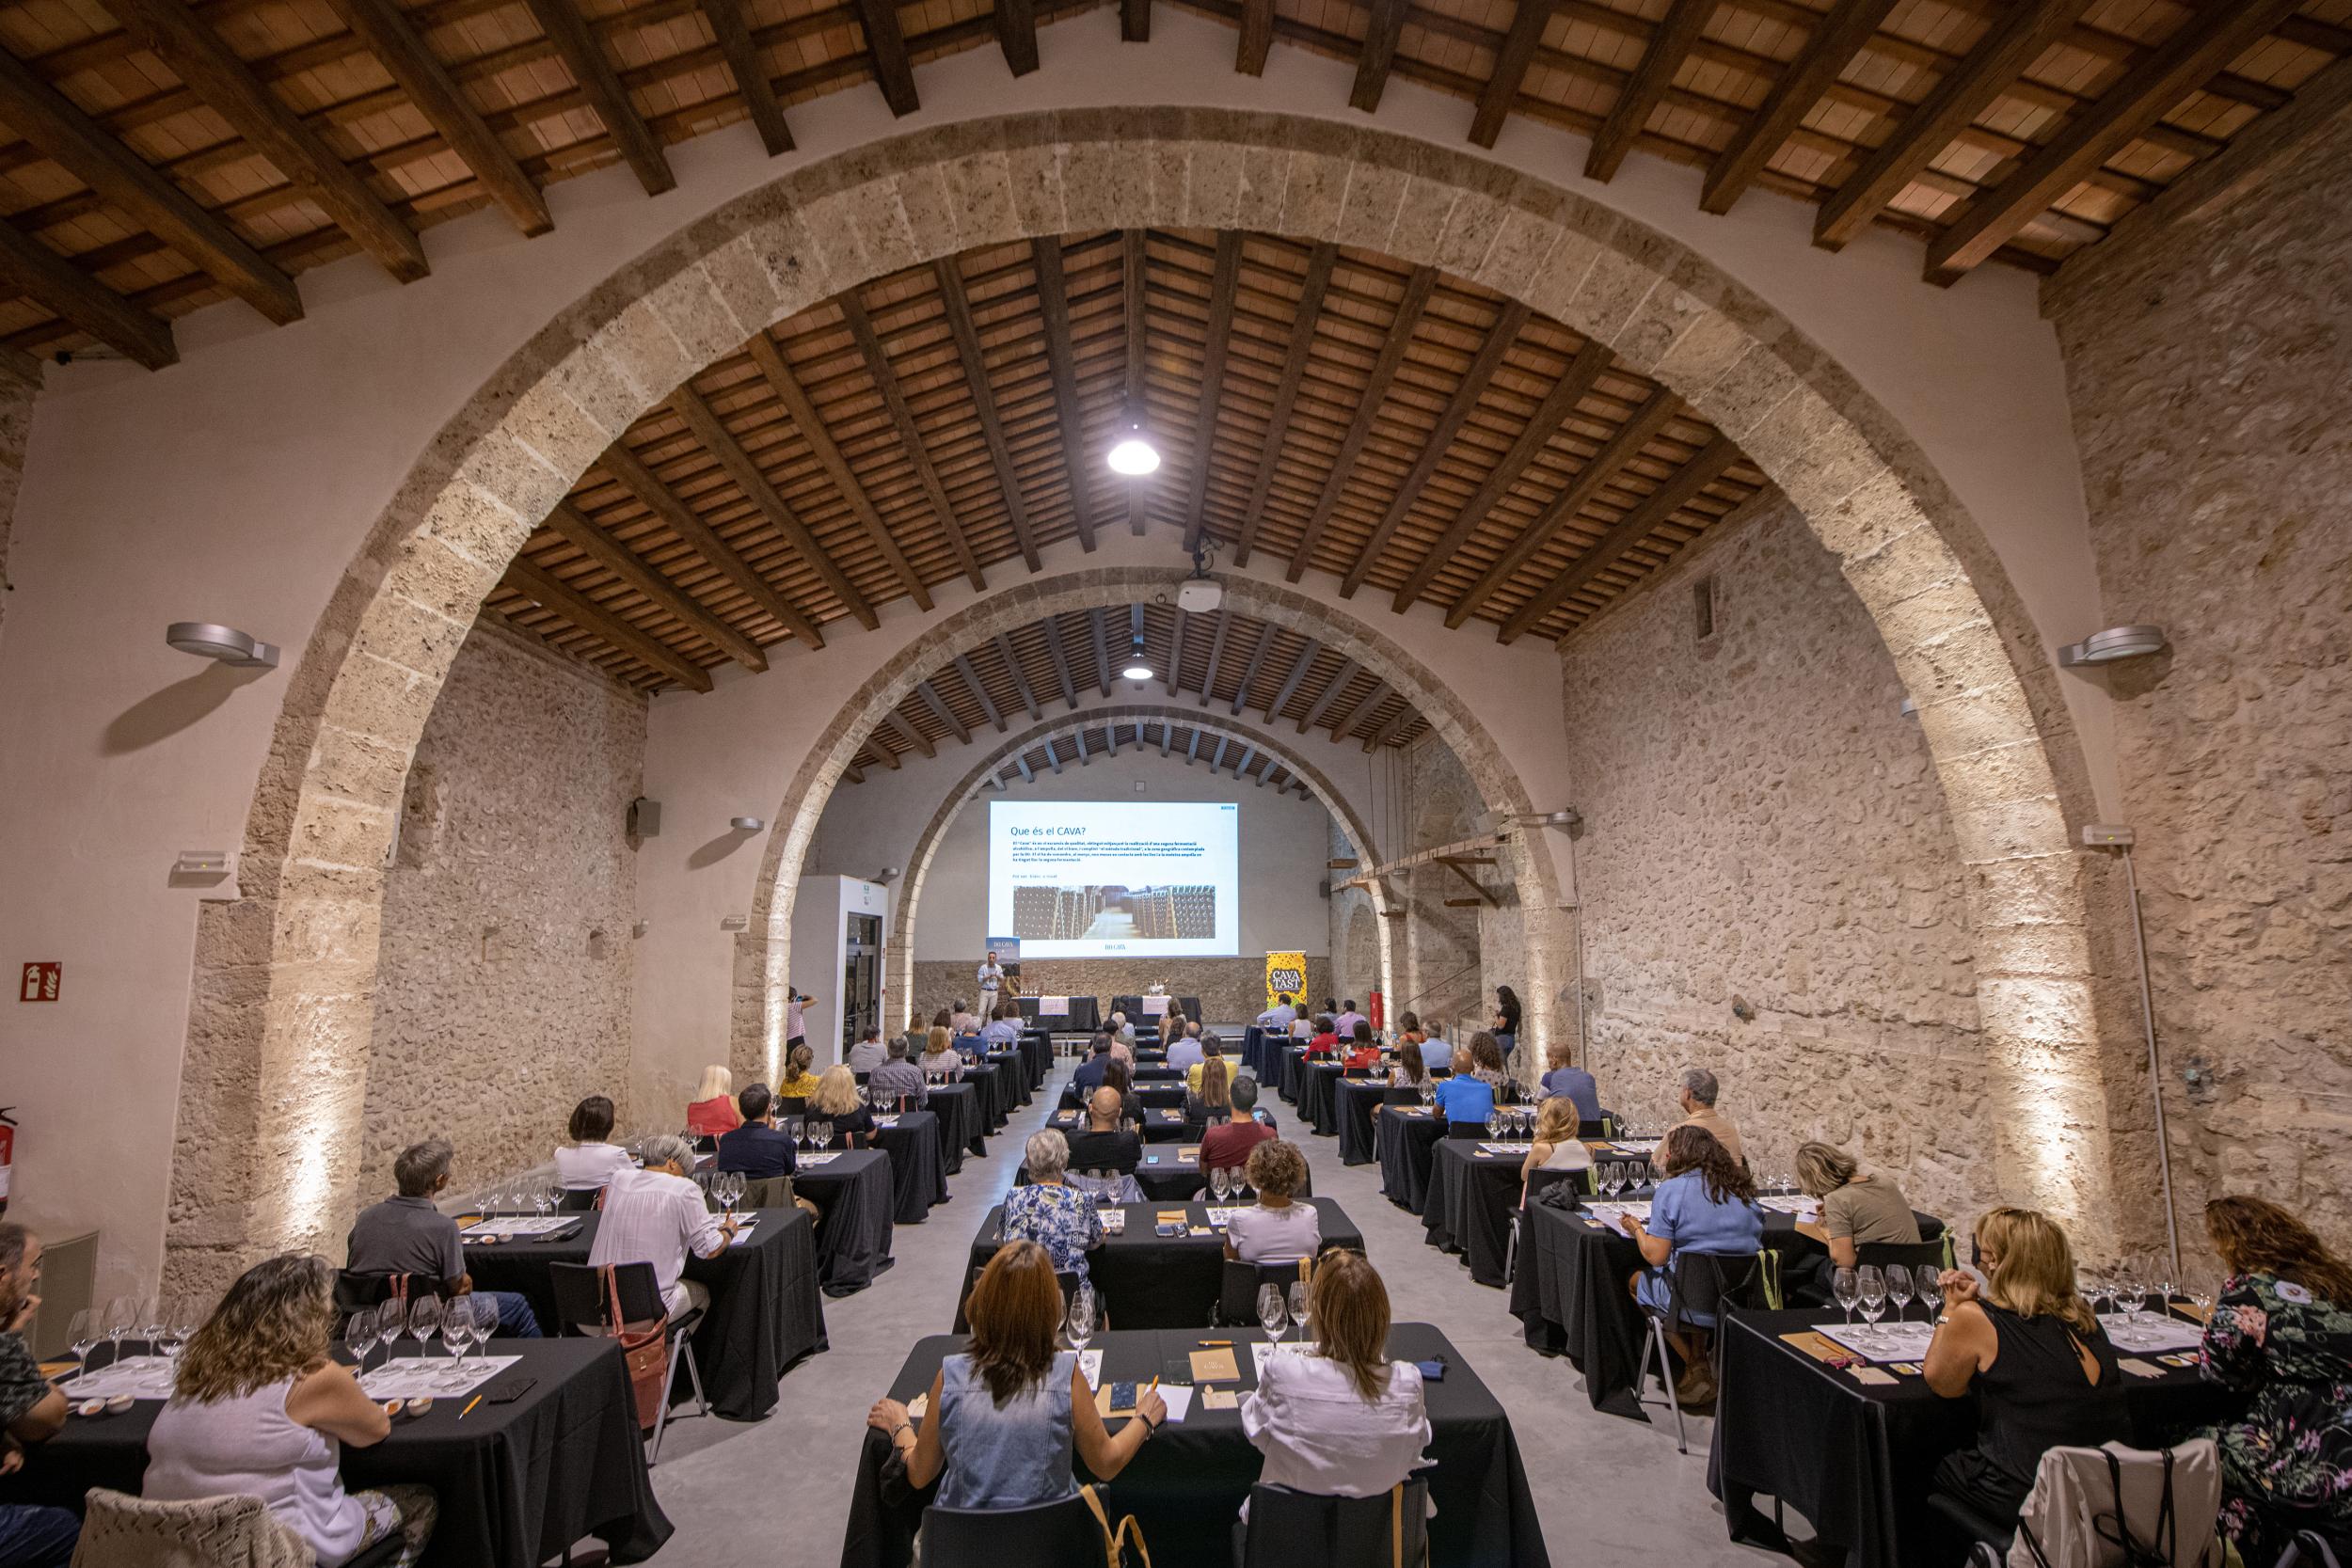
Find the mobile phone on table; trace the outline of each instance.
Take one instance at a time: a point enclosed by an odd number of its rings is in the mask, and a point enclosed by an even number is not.
[[[1134,1411],[1137,1401],[1137,1386],[1134,1381],[1113,1382],[1111,1388],[1110,1407],[1113,1412]]]

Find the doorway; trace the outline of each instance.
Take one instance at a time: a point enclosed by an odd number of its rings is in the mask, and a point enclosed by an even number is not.
[[[842,998],[844,1031],[843,1052],[845,1059],[848,1046],[865,1037],[866,1031],[879,1026],[882,979],[882,917],[877,914],[850,913],[847,918],[845,966]]]

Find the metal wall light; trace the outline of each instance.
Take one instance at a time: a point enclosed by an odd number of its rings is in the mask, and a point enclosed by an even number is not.
[[[176,650],[192,655],[209,657],[234,668],[275,668],[279,662],[279,648],[233,627],[207,623],[172,623],[167,628],[167,642]]]
[[[755,816],[737,816],[730,819],[730,827],[737,831],[747,832],[756,832],[762,831],[766,825],[765,820]]]
[[[2062,646],[2058,651],[2058,663],[2065,668],[2107,664],[2155,654],[2167,647],[2167,638],[2160,627],[2144,624],[2111,627],[2092,634],[2077,643]]]

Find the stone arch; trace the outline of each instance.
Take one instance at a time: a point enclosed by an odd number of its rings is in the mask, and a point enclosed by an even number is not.
[[[1676,392],[1742,448],[1806,515],[1874,617],[1917,706],[1971,881],[1999,1190],[2058,1210],[2098,1251],[2114,1223],[2113,1177],[2083,878],[2069,844],[2067,802],[2089,798],[2067,721],[2041,642],[1977,529],[1893,418],[1778,312],[1693,250],[1592,199],[1453,149],[1356,124],[1246,111],[1137,107],[1028,113],[915,130],[802,166],[692,222],[566,309],[521,348],[436,436],[347,570],[294,671],[246,828],[241,900],[200,911],[166,1262],[172,1282],[214,1277],[252,1254],[310,1244],[339,1228],[350,1205],[386,853],[406,766],[459,643],[505,565],[578,476],[647,407],[756,330],[851,285],[972,246],[1079,230],[1149,225],[1250,229],[1373,249],[1480,282],[1597,339]],[[819,807],[840,774],[831,756],[807,775]],[[1530,1004],[1542,1006],[1556,988],[1531,971]]]
[[[1002,739],[950,789],[925,826],[906,867],[892,914],[892,950],[898,955],[902,1016],[912,1016],[914,936],[923,885],[933,857],[946,831],[986,779],[994,776],[1008,762],[1035,746],[1079,729],[1125,722],[1168,722],[1247,744],[1280,761],[1341,826],[1355,852],[1369,863],[1376,852],[1375,842],[1357,807],[1327,775],[1295,755],[1279,737],[1245,721],[1167,705],[1131,704],[1089,708],[1037,722]]]

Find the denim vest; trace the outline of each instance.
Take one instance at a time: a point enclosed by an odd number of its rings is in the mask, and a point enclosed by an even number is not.
[[[946,1466],[935,1499],[937,1506],[962,1509],[1010,1509],[1056,1501],[1073,1496],[1071,1384],[1076,1357],[1073,1352],[1057,1352],[1042,1383],[997,1406],[970,1355],[957,1353],[945,1358],[939,1420]]]

